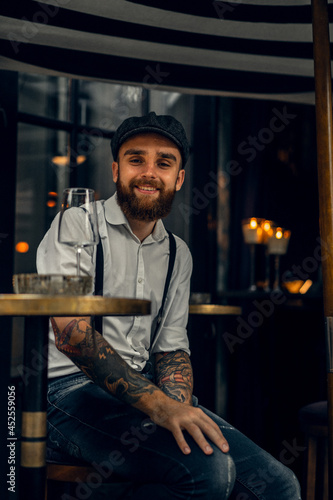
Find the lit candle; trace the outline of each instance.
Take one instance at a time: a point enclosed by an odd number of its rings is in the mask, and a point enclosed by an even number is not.
[[[259,244],[263,243],[263,230],[261,226],[263,219],[259,219],[252,217],[251,219],[247,219],[242,221],[242,225],[243,235],[245,243],[250,244]]]
[[[263,243],[266,244],[268,240],[269,237],[272,236],[273,232],[273,227],[277,225],[272,221],[268,220],[264,220],[261,225],[261,226],[263,230]]]
[[[280,227],[276,227],[278,228],[273,228],[272,235],[268,237],[267,245],[268,253],[275,255],[282,255],[286,254],[290,238],[291,232]]]

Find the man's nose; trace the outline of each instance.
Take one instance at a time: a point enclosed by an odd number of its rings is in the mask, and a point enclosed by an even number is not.
[[[142,169],[141,174],[142,177],[153,178],[157,177],[156,176],[156,166],[154,162],[155,161],[146,161]]]

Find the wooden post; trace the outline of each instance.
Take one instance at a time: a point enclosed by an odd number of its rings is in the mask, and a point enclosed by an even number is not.
[[[21,464],[20,475],[20,499],[41,500],[45,499],[46,479],[46,462],[47,416],[46,412],[47,376],[48,334],[49,317],[30,316],[25,318],[24,366],[25,371],[23,375],[24,391],[22,406]]]
[[[329,498],[333,498],[333,362],[332,356],[333,330],[333,226],[333,153],[332,120],[331,73],[329,28],[327,0],[312,0],[313,33],[316,105],[317,147],[317,160],[319,188],[320,235],[323,243],[322,250],[323,289],[324,299],[324,312],[326,319],[327,340],[328,404],[329,456]]]

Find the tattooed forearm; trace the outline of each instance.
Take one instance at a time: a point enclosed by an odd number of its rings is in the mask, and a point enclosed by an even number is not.
[[[168,396],[181,402],[185,402],[191,404],[192,400],[193,380],[193,373],[189,357],[184,351],[177,351],[173,352],[170,352],[163,355],[161,354],[157,355],[156,372],[156,383]]]
[[[51,318],[57,348],[72,360],[86,375],[103,388],[126,403],[133,404],[139,401],[143,395],[152,393],[159,390],[156,386],[140,374],[131,368],[102,336],[96,330],[94,333],[93,329],[86,319],[82,318],[76,318],[72,320],[62,329],[58,326],[56,319]]]

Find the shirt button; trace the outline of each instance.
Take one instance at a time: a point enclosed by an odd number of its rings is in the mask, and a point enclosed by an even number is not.
[[[138,278],[138,282],[141,283],[142,283],[143,279],[142,278]]]

